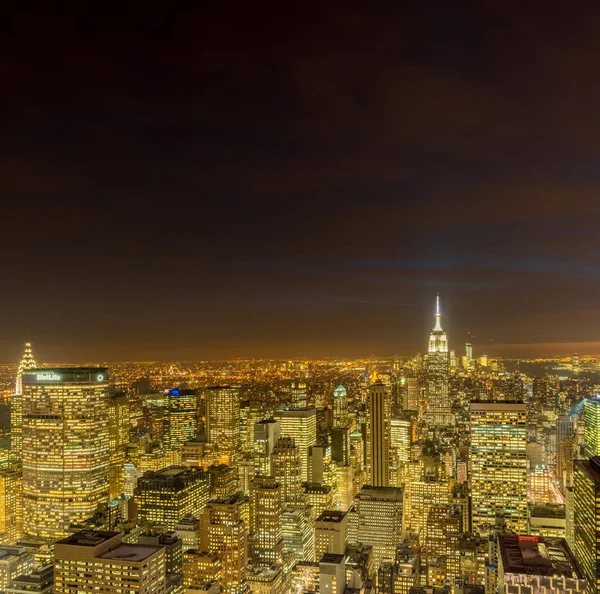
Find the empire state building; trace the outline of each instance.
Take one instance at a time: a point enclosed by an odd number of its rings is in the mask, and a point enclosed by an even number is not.
[[[449,395],[449,357],[447,336],[441,325],[440,301],[438,294],[436,304],[435,325],[430,334],[426,370],[426,398],[427,406],[426,419],[430,426],[442,427],[454,425],[454,420],[451,410]]]

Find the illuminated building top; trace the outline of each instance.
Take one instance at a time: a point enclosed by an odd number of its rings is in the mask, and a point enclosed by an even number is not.
[[[31,343],[27,342],[25,344],[25,351],[22,359],[19,365],[17,376],[15,393],[21,396],[22,392],[22,374],[28,370],[35,369],[37,365],[33,356],[32,352]]]
[[[434,328],[430,334],[428,353],[448,353],[448,343],[446,334],[441,325],[441,319],[439,295],[438,294],[436,301],[436,305],[435,324]]]

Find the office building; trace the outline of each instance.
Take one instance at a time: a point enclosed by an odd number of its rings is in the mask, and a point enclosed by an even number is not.
[[[239,389],[231,386],[214,386],[204,390],[204,395],[206,410],[206,437],[208,442],[218,455],[220,462],[231,465],[236,462],[241,449],[240,434],[240,412]]]
[[[328,510],[324,510],[317,518],[314,523],[315,554],[315,558],[320,560],[325,553],[345,554],[348,539],[348,525],[350,517],[346,511]]]
[[[196,390],[182,389],[172,389],[167,392],[165,399],[164,417],[165,449],[169,452],[179,453],[183,445],[187,442],[194,439],[197,431],[197,415],[198,399]]]
[[[345,554],[340,554],[326,553],[319,561],[319,592],[335,594],[344,594],[346,587],[346,575]]]
[[[251,508],[250,512],[251,526],[252,560],[258,564],[272,564],[281,562],[283,549],[282,522],[282,513],[283,509],[282,492],[280,484],[273,477],[255,477],[251,486]]]
[[[573,462],[576,443],[575,432],[575,425],[573,419],[570,415],[560,415],[557,420],[556,433],[556,474],[563,491],[568,487],[572,486],[573,476]]]
[[[117,498],[124,490],[124,465],[126,461],[126,454],[129,443],[130,431],[129,403],[126,394],[122,393],[109,396],[108,419],[109,423],[109,495],[110,499]]]
[[[178,521],[175,527],[175,532],[182,541],[182,551],[184,552],[190,549],[197,549],[199,541],[199,533],[200,527],[198,518],[191,515],[186,515]]]
[[[347,393],[346,389],[341,384],[334,390],[333,399],[333,428],[349,428],[348,412]]]
[[[117,594],[134,590],[137,594],[166,594],[166,584],[165,551],[163,547],[123,543],[121,533],[96,531],[82,531],[57,542],[54,547],[54,594],[75,594],[79,592],[103,592],[109,594]]]
[[[303,505],[301,489],[301,466],[299,450],[295,443],[293,438],[286,436],[279,439],[276,443],[271,455],[272,459],[272,475],[281,487],[282,498],[284,507],[297,507]]]
[[[4,592],[10,581],[20,575],[30,573],[34,567],[34,555],[27,551],[25,547],[4,546],[0,548],[0,591]]]
[[[367,427],[368,461],[372,486],[388,486],[390,475],[391,422],[391,407],[389,391],[381,381],[371,385],[369,389]]]
[[[451,404],[449,394],[449,353],[447,336],[441,325],[440,303],[438,295],[436,305],[435,326],[430,334],[425,379],[427,409],[425,417],[430,426],[444,427],[453,425],[454,421],[451,411]]]
[[[54,566],[51,564],[46,564],[35,569],[30,573],[26,574],[22,574],[12,579],[4,590],[6,594],[52,594],[54,590]]]
[[[331,431],[331,460],[345,465],[350,464],[350,434],[348,428],[333,428]]]
[[[598,594],[600,590],[600,574],[598,570],[600,566],[600,457],[594,457],[588,460],[576,460],[574,467],[574,482],[572,496],[574,534],[573,535],[574,549],[573,551],[587,581],[587,586],[589,594]]]
[[[10,457],[12,461],[17,463],[21,461],[22,443],[23,405],[23,387],[22,376],[24,372],[38,367],[32,353],[31,345],[28,341],[25,345],[24,354],[18,368],[15,385],[15,391],[11,398],[10,407],[10,422],[11,434]]]
[[[293,553],[295,561],[310,561],[314,560],[314,535],[311,521],[304,508],[296,508],[286,507],[282,513],[282,531],[284,558],[287,553]]]
[[[271,454],[275,446],[281,435],[279,422],[273,419],[259,421],[254,426],[254,474],[264,476],[272,476],[271,463]]]
[[[586,457],[589,458],[596,456],[600,456],[600,394],[594,397],[586,399],[584,403],[583,420],[584,418],[584,452]]]
[[[275,412],[274,419],[278,421],[280,425],[280,435],[292,437],[296,445],[299,449],[301,464],[301,472],[302,480],[306,480],[308,476],[308,448],[316,444],[317,427],[316,416],[316,411],[313,407],[301,410],[279,410]]]
[[[390,425],[390,486],[394,486],[398,487],[403,486],[406,468],[410,460],[410,454],[412,442],[412,421],[407,417],[392,418]]]
[[[218,555],[220,563],[220,575],[221,591],[225,594],[242,594],[248,590],[246,579],[247,567],[248,525],[245,518],[247,514],[247,498],[240,493],[223,499],[210,501],[201,515],[200,522],[201,527],[200,544],[201,549]]]
[[[5,543],[14,542],[21,537],[23,530],[22,503],[22,477],[21,472],[8,468],[0,469],[0,542]]]
[[[566,505],[556,503],[536,504],[530,503],[528,505],[528,527],[527,534],[538,536],[546,536],[558,538],[566,538]]]
[[[526,405],[519,402],[473,402],[470,406],[470,415],[472,483],[472,524],[474,531],[484,524],[494,525],[497,515],[501,515],[505,518],[507,528],[520,532],[525,532],[527,528],[527,459],[526,450],[527,438]]]
[[[221,561],[220,556],[216,552],[202,551],[191,549],[183,553],[183,579],[186,589],[209,582],[221,581]]]
[[[586,580],[565,539],[518,534],[498,534],[498,552],[498,591],[502,594],[516,593],[521,594],[580,594],[586,592]]]
[[[355,497],[355,511],[350,513],[350,522],[354,522],[353,529],[359,542],[373,547],[373,555],[374,565],[377,569],[384,559],[394,559],[397,546],[401,541],[403,522],[403,490],[399,488],[365,485]]]
[[[308,391],[306,383],[302,380],[296,379],[291,382],[290,392],[291,402],[291,408],[297,410],[306,408],[308,405]]]
[[[331,487],[328,485],[324,485],[305,483],[304,486],[304,493],[307,505],[311,511],[311,517],[313,520],[319,516],[323,512],[328,509],[332,509],[333,505],[333,496]]]
[[[165,550],[165,565],[167,574],[182,572],[182,541],[175,531],[165,531],[161,528],[155,530],[151,528],[138,536],[138,544],[143,545],[162,546]]]
[[[240,485],[238,471],[236,467],[220,464],[218,465],[212,465],[208,467],[208,471],[210,490],[210,499],[221,499],[229,497],[239,491]]]
[[[55,540],[69,534],[69,524],[81,522],[93,515],[99,503],[105,503],[109,497],[109,431],[107,411],[109,407],[108,376],[106,368],[62,368],[30,370],[23,373],[23,420],[22,443],[23,482],[24,531],[29,536]]]
[[[139,478],[134,493],[135,500],[138,504],[138,513],[140,522],[149,526],[159,526],[170,530],[174,530],[180,519],[187,515],[191,515],[197,517],[209,500],[209,484],[208,477],[202,469],[171,466],[158,471],[147,471],[143,476]]]

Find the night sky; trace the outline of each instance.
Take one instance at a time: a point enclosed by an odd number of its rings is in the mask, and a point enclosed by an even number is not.
[[[592,13],[592,4],[496,2],[425,2],[354,10],[350,3],[274,3],[199,3],[198,12],[174,11],[176,4],[120,6],[118,13],[66,12],[13,13],[2,19],[0,173],[2,184],[2,287],[0,306],[0,361],[18,361],[25,338],[31,338],[38,359],[52,361],[179,359],[262,357],[409,355],[425,350],[437,292],[441,294],[444,325],[459,356],[470,330],[476,354],[600,352],[600,237],[600,12]]]

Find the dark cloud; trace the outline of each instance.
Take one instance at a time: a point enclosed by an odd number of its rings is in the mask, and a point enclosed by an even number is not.
[[[426,2],[355,9],[347,3],[292,7],[213,3],[191,12],[122,8],[119,14],[99,13],[84,5],[77,14],[48,9],[9,14],[2,24],[0,71],[4,84],[0,147],[4,226],[0,241],[5,255],[0,356],[15,358],[19,342],[28,332],[46,358],[94,359],[254,356],[410,354],[424,347],[436,291],[442,292],[445,322],[458,352],[469,329],[490,354],[596,342],[600,257],[596,235],[600,211],[600,83],[595,74],[600,56],[599,14],[592,5],[576,12],[550,2],[541,12],[519,4]]]

